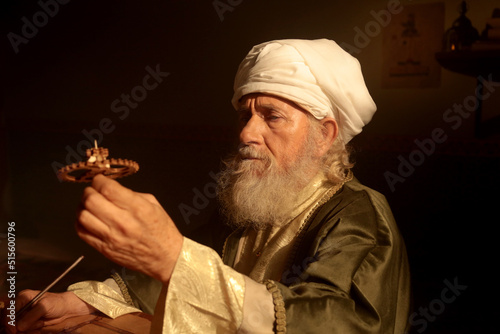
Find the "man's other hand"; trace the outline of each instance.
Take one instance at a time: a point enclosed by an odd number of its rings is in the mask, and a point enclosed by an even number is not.
[[[89,314],[93,313],[97,310],[80,299],[72,292],[55,293],[46,292],[21,318],[16,318],[16,327],[6,324],[7,334],[20,332],[27,333],[38,333],[42,327],[57,324],[70,317]],[[39,291],[31,290],[22,290],[16,298],[16,310],[19,311],[22,307],[28,303],[37,295]]]

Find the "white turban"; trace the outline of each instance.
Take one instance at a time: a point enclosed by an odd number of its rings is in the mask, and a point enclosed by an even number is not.
[[[242,96],[252,93],[263,93],[278,96],[294,102],[309,112],[317,119],[322,119],[326,117],[333,117],[339,125],[340,134],[345,143],[349,142],[354,136],[361,132],[363,126],[369,122],[376,110],[376,106],[369,93],[364,81],[359,62],[334,42],[326,39],[308,40],[289,39],[266,42],[253,47],[240,65],[234,83],[234,95],[232,101],[233,107],[238,108],[238,103]]]

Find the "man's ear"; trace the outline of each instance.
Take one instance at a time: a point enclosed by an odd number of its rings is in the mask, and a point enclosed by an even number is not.
[[[329,149],[333,144],[338,135],[338,124],[332,117],[327,117],[319,121],[322,126],[320,141],[318,144],[318,153],[322,156],[326,154]]]

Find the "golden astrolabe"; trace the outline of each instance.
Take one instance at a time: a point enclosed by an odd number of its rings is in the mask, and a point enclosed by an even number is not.
[[[95,147],[86,150],[87,160],[71,164],[59,169],[57,174],[58,178],[64,181],[75,182],[91,182],[94,176],[98,174],[102,174],[113,179],[124,177],[135,173],[139,170],[139,166],[137,162],[125,159],[120,159],[108,158],[109,153],[108,149],[97,146],[97,141],[95,141]]]

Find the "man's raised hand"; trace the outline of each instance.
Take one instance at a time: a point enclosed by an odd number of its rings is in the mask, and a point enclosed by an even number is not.
[[[181,249],[183,237],[178,230],[172,220],[154,197],[149,194],[138,193],[124,187],[117,182],[102,175],[96,175],[93,180],[92,185],[84,190],[80,207],[78,211],[76,227],[78,235],[83,240],[114,262],[129,269],[141,272],[167,284],[170,278]]]

